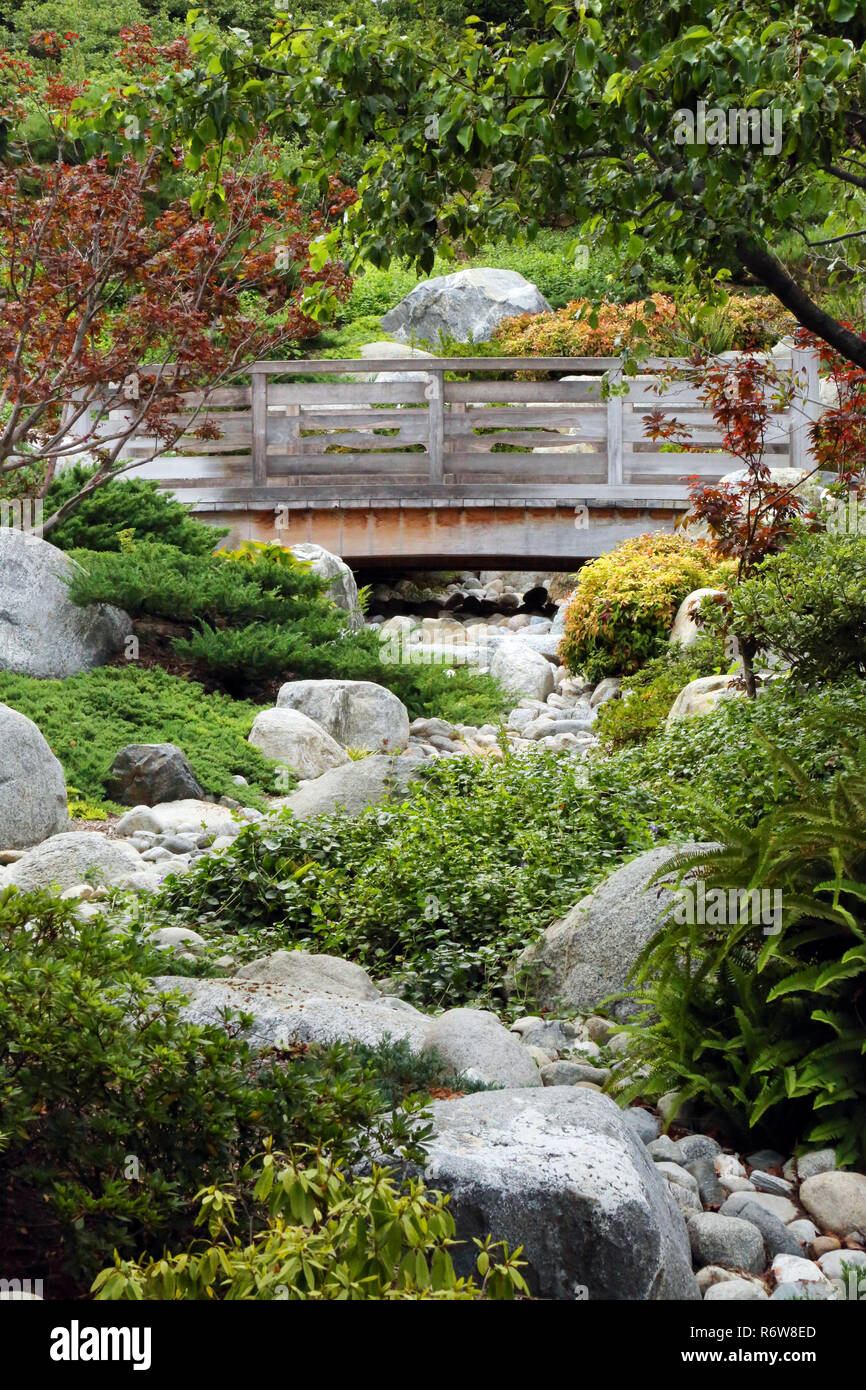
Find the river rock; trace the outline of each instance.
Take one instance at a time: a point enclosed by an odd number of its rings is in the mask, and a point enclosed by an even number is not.
[[[0,526],[0,669],[38,678],[62,679],[102,665],[122,649],[133,628],[130,618],[118,608],[103,604],[79,607],[69,600],[67,581],[78,568],[66,554],[35,535]]]
[[[279,801],[280,807],[289,809],[300,819],[341,810],[356,816],[369,807],[387,800],[397,802],[404,800],[410,793],[411,785],[422,777],[421,764],[407,756],[392,756],[381,754],[346,763],[325,773]]]
[[[539,1007],[566,1012],[590,1012],[610,996],[623,992],[638,956],[658,928],[659,920],[673,901],[663,882],[648,888],[650,878],[676,854],[710,846],[690,844],[679,849],[668,845],[650,850],[619,868],[523,952],[509,976],[513,988],[517,981],[529,984],[536,992]],[[635,1000],[627,996],[608,1006],[617,1019],[626,1019],[638,1009]]]
[[[515,638],[506,638],[496,648],[490,660],[490,675],[500,683],[507,695],[515,699],[527,697],[543,701],[554,691],[554,673],[549,661],[525,643]]]
[[[578,1086],[484,1092],[430,1105],[434,1130],[423,1171],[426,1184],[449,1194],[459,1240],[469,1243],[454,1249],[455,1264],[462,1275],[472,1273],[476,1256],[471,1240],[490,1232],[513,1248],[522,1245],[529,1288],[541,1299],[572,1301],[577,1298],[625,1300],[697,1299],[700,1294],[691,1269],[689,1245],[681,1213],[639,1139],[625,1123],[616,1104],[598,1092]]]
[[[425,1043],[425,1050],[435,1052],[456,1072],[467,1076],[470,1080],[510,1088],[540,1087],[543,1083],[541,1072],[523,1044],[490,1012],[466,1008],[455,1008],[441,1015],[431,1023]]]
[[[0,848],[10,850],[26,849],[62,832],[69,823],[66,786],[63,768],[36,725],[28,717],[0,703]]]
[[[844,1237],[855,1231],[866,1232],[866,1174],[839,1170],[820,1173],[806,1179],[800,1187],[799,1198],[808,1213],[822,1229]]]
[[[57,834],[43,841],[6,870],[2,882],[3,886],[13,886],[22,891],[54,887],[63,890],[82,883],[91,881],[108,885],[115,885],[123,876],[141,871],[145,867],[138,853],[122,840],[112,839],[100,832],[81,831]]]
[[[347,754],[323,727],[299,710],[291,708],[276,708],[262,711],[255,717],[248,741],[260,749],[265,756],[292,770],[301,778],[316,779],[324,773],[349,762]]]
[[[277,708],[298,710],[321,726],[342,748],[362,748],[374,752],[396,752],[408,747],[410,731],[408,713],[402,701],[385,687],[368,681],[334,680],[305,680],[286,683],[281,688],[277,697]]]
[[[119,804],[133,807],[141,805],[151,806],[164,802],[190,798],[201,799],[204,794],[183,751],[173,744],[140,744],[126,746],[115,757],[106,786],[109,796]]]
[[[501,319],[520,315],[550,312],[550,305],[534,285],[517,272],[490,268],[470,268],[445,276],[434,277],[420,283],[381,320],[383,329],[402,342],[423,341],[437,348],[442,338],[452,338],[461,343],[488,341]]]

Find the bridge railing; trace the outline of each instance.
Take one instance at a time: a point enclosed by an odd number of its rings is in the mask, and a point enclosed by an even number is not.
[[[141,475],[153,477],[193,504],[227,506],[338,504],[434,499],[581,496],[613,501],[636,496],[667,503],[685,500],[684,474],[717,479],[737,464],[724,450],[720,429],[695,387],[679,382],[655,389],[678,359],[648,358],[637,376],[624,377],[621,358],[419,358],[258,362],[250,368],[250,385],[220,387],[206,398],[187,396],[190,429],[171,451],[141,466]],[[810,350],[773,358],[781,370],[794,372],[795,396],[787,409],[773,413],[766,435],[767,452],[778,465],[805,466],[809,458],[809,426],[819,413],[817,359]],[[692,449],[675,453],[646,438],[646,415],[655,408],[691,428]],[[154,440],[135,439],[126,456],[151,454]],[[622,389],[603,398],[603,377]],[[204,443],[197,436],[204,426],[219,436]],[[508,374],[508,379],[489,380],[491,373]],[[331,380],[297,380],[315,374]]]

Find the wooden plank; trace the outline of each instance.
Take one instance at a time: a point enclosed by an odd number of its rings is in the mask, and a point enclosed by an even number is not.
[[[535,357],[527,358],[508,356],[498,358],[456,357],[410,358],[295,359],[285,362],[261,361],[250,366],[251,375],[262,373],[273,375],[367,373],[415,371],[421,372],[522,371],[554,371],[566,373],[603,372],[618,362],[619,358],[583,357]],[[649,359],[648,367],[675,361],[685,364],[688,359]]]
[[[269,402],[278,406],[289,404],[325,408],[330,405],[338,409],[354,404],[377,404],[388,405],[425,403],[425,383],[423,379],[416,382],[403,381],[384,383],[366,382],[306,383],[289,385],[277,384],[269,387]]]
[[[253,377],[252,390],[252,481],[254,486],[264,485],[267,479],[267,440],[268,418],[268,383],[266,375],[258,374]]]
[[[612,487],[621,484],[623,480],[623,419],[624,411],[623,398],[619,396],[611,396],[607,402],[607,427],[606,431],[607,457],[607,481]],[[617,385],[622,381],[622,369],[619,365],[609,373],[612,384]]]
[[[341,471],[362,478],[365,472],[386,472],[401,471],[426,476],[428,472],[428,458],[427,453],[354,452],[342,454],[310,453],[300,453],[289,455],[268,455],[269,472],[271,476],[301,476],[307,473],[337,472]]]
[[[575,444],[603,443],[603,436],[600,432],[592,437],[581,431],[579,438],[565,433],[540,429],[538,430],[506,430],[480,435],[446,435],[452,447],[475,452],[481,451],[492,452],[494,445],[550,449],[554,448],[575,451]]]
[[[444,381],[445,402],[484,403],[562,402],[568,404],[588,401],[601,402],[601,378],[587,382],[547,382],[543,381],[499,382],[460,382]]]
[[[449,472],[474,474],[481,473],[511,478],[515,476],[522,477],[533,487],[537,478],[546,474],[553,474],[578,482],[591,481],[604,483],[606,476],[604,455],[568,455],[546,454],[493,456],[498,460],[502,459],[502,465],[491,469],[489,457],[460,454],[449,456],[448,466]]]
[[[264,488],[247,486],[201,489],[201,504],[253,510],[282,504],[309,507],[330,507],[363,502],[372,499],[385,506],[426,505],[435,497],[443,498],[455,505],[461,504],[460,486],[441,485],[433,490],[427,483],[414,484],[411,489],[401,490],[395,483],[369,480],[360,483],[356,481],[336,499],[317,482],[288,487],[284,484]],[[646,484],[638,489],[629,485],[614,488],[602,483],[575,481],[567,484],[530,483],[532,496],[543,499],[545,504],[568,506],[580,501],[602,505],[614,504],[629,509],[673,505],[685,507],[688,503],[688,490],[683,484],[661,483]],[[473,495],[490,503],[496,497],[526,499],[527,483],[472,481]]]
[[[546,429],[593,428],[604,434],[606,423],[606,409],[578,405],[557,407],[524,405],[511,407],[505,406],[467,406],[464,413],[452,418],[451,411],[445,411],[446,431],[450,433],[505,426]]]
[[[428,403],[428,446],[429,482],[434,486],[442,481],[444,464],[444,416],[443,383],[441,375],[432,375],[425,388],[425,393]]]
[[[299,412],[299,426],[302,430],[352,428],[395,428],[409,426],[416,428],[426,420],[426,411],[416,410],[406,410],[402,408],[388,409],[354,408],[348,404],[346,409],[322,411],[300,406],[286,407]],[[285,425],[285,420],[270,418],[269,431],[279,432]]]

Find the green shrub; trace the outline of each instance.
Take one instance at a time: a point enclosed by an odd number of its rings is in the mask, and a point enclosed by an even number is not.
[[[157,669],[144,669],[131,663],[123,667],[101,668],[62,680],[42,680],[0,670],[0,700],[35,721],[64,768],[67,783],[78,799],[98,804],[106,800],[106,779],[117,752],[128,744],[172,742],[184,751],[199,782],[210,797],[229,795],[243,804],[262,806],[261,793],[274,791],[274,765],[246,740],[260,706],[233,700],[219,693],[208,693],[198,684]],[[231,780],[236,773],[245,777],[250,786],[235,786]]]
[[[386,1117],[374,1066],[343,1047],[298,1049],[256,1056],[244,1040],[241,1020],[226,1028],[193,1026],[181,1020],[177,1000],[155,996],[143,972],[147,960],[132,935],[115,935],[104,920],[81,921],[68,903],[46,893],[24,895],[8,888],[0,897],[0,1106],[4,1141],[0,1153],[0,1263],[6,1275],[46,1276],[53,1297],[83,1290],[116,1249],[126,1258],[143,1248],[157,1254],[163,1244],[191,1238],[195,1193],[204,1183],[224,1181],[273,1135],[278,1144],[313,1144],[354,1162],[374,1148],[417,1155],[424,1128],[412,1139],[410,1117],[401,1109]]]
[[[755,576],[733,589],[731,627],[734,632],[756,638],[760,649],[771,651],[791,663],[793,679],[812,684],[843,679],[849,674],[866,675],[866,535],[858,532],[836,534],[821,532],[801,532],[787,549],[766,559]]]
[[[636,674],[623,678],[621,699],[606,701],[600,708],[596,728],[602,747],[605,751],[613,751],[637,743],[643,743],[662,728],[678,694],[690,681],[724,671],[728,665],[724,656],[724,644],[719,640],[701,636],[693,647],[685,649],[678,644],[670,645],[661,656],[651,659]]]
[[[865,742],[828,784],[819,788],[797,775],[799,797],[762,818],[754,829],[735,825],[719,828],[724,848],[709,858],[694,853],[677,861],[683,870],[700,864],[707,894],[721,889],[727,905],[730,890],[767,890],[764,925],[755,925],[753,913],[724,912],[728,925],[700,925],[695,911],[673,910],[640,959],[638,975],[659,1018],[640,1033],[634,1057],[652,1071],[639,1085],[644,1096],[675,1090],[682,1101],[698,1098],[730,1115],[734,1121],[786,1151],[795,1144],[836,1146],[844,1164],[866,1158],[866,1027],[862,1006],[866,977],[866,751]],[[777,893],[781,904],[778,922],[771,921]]]
[[[711,544],[674,535],[652,533],[626,541],[611,552],[585,564],[577,576],[576,588],[566,611],[564,635],[560,647],[561,658],[571,672],[579,672],[592,682],[607,676],[631,674],[664,649],[679,604],[692,590],[710,585],[720,566]]]
[[[376,806],[358,816],[332,815],[301,822],[284,815],[242,833],[230,850],[204,860],[160,895],[160,910],[217,940],[231,934],[231,952],[238,960],[290,945],[356,958],[375,978],[388,977],[413,1001],[452,1006],[497,992],[511,957],[610,868],[653,842],[652,819],[660,836],[671,830],[656,798],[603,764],[588,773],[573,761],[542,752],[529,758],[439,763],[404,804]]]
[[[69,588],[76,603],[113,602],[135,618],[154,617],[187,627],[173,639],[173,649],[203,677],[213,679],[232,695],[246,695],[260,681],[273,680],[338,678],[374,681],[393,690],[407,706],[411,718],[437,715],[460,722],[479,723],[502,716],[507,701],[494,680],[463,667],[450,675],[439,665],[384,664],[380,659],[380,636],[371,630],[348,632],[346,614],[327,597],[325,583],[281,546],[244,547],[238,552],[190,556],[172,546],[135,542],[118,553],[75,552],[82,569]]]
[[[769,756],[767,740],[818,784],[830,778],[839,762],[840,736],[866,734],[866,682],[852,679],[846,683],[802,692],[784,682],[774,682],[754,700],[742,698],[722,701],[712,712],[698,718],[677,722],[642,746],[621,749],[611,760],[626,784],[639,785],[659,799],[671,815],[677,808],[683,824],[696,839],[707,838],[716,815],[723,814],[754,824],[772,807],[782,805],[797,792],[789,773]]]
[[[200,1242],[183,1255],[131,1262],[115,1257],[115,1268],[103,1270],[93,1285],[98,1298],[117,1300],[179,1299],[332,1300],[444,1300],[511,1299],[528,1291],[517,1260],[506,1247],[476,1240],[478,1282],[457,1277],[451,1255],[456,1230],[446,1199],[415,1181],[399,1189],[384,1170],[374,1167],[370,1175],[349,1177],[340,1165],[319,1156],[314,1162],[267,1152],[260,1165],[251,1195],[244,1187],[203,1189],[197,1224],[207,1224],[210,1241]]]
[[[228,528],[207,525],[193,518],[185,506],[159,487],[156,481],[123,476],[105,483],[78,503],[75,509],[46,535],[50,543],[63,550],[118,551],[121,547],[120,533],[132,533],[137,541],[159,542],[177,547],[190,555],[208,555],[228,532]],[[79,465],[60,474],[51,485],[44,500],[44,512],[46,519],[73,497],[93,474],[94,470]]]

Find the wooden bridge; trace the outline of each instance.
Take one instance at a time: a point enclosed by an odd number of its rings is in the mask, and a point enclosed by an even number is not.
[[[454,567],[495,561],[499,567],[561,566],[605,552],[628,536],[672,528],[688,504],[684,474],[715,481],[738,463],[722,451],[720,430],[692,387],[678,383],[658,394],[660,375],[676,360],[649,358],[640,375],[623,379],[620,358],[451,358],[262,361],[250,368],[250,384],[220,388],[206,402],[189,396],[190,430],[173,452],[141,465],[138,475],[157,479],[205,520],[232,527],[230,545],[245,539],[317,542],[364,569],[409,562],[415,567]],[[790,408],[775,413],[767,435],[767,451],[775,465],[800,467],[808,464],[808,427],[819,411],[816,358],[808,351],[774,359],[782,370],[794,370],[798,390]],[[696,451],[673,453],[646,438],[646,412],[659,408],[691,427]],[[207,420],[220,434],[203,445],[194,435]],[[139,438],[126,457],[153,451],[153,442]],[[618,389],[603,399],[603,375]]]

